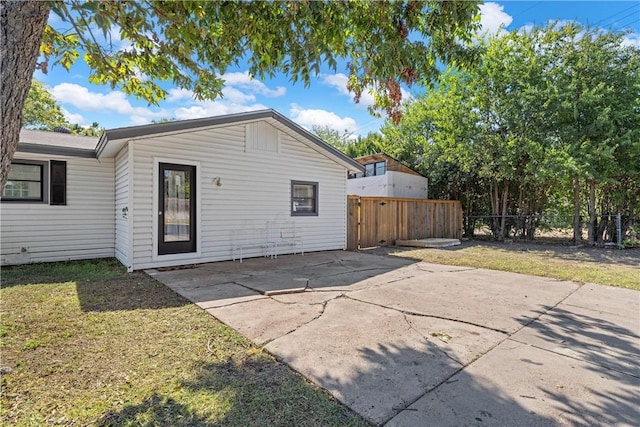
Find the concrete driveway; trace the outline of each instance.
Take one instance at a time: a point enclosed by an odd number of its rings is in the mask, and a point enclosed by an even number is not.
[[[468,426],[640,425],[640,292],[622,289],[471,268],[444,266],[373,254],[337,251],[298,255],[207,264],[188,269],[164,271],[151,270],[147,272],[267,350],[375,424],[393,426]]]

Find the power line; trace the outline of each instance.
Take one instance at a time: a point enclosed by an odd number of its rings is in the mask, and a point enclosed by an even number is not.
[[[625,24],[621,25],[621,28],[627,28],[632,27],[630,26],[636,23],[636,22],[640,22],[640,18],[639,18]]]
[[[513,16],[512,15],[512,19],[514,19],[518,17],[524,13],[536,7],[542,3],[544,2],[542,1],[538,1],[533,5],[529,7],[522,10]]]
[[[635,12],[627,15],[615,21],[617,21],[616,23],[621,27],[625,26],[624,25],[619,23],[622,22],[626,19],[633,16],[637,17],[640,16],[640,10],[639,12]],[[611,23],[610,26],[614,24],[615,23]]]
[[[631,6],[627,8],[613,14],[595,23],[595,26],[599,25],[599,24],[612,18],[628,11],[637,7],[638,7],[638,4],[636,3]],[[626,15],[629,16],[631,15]]]

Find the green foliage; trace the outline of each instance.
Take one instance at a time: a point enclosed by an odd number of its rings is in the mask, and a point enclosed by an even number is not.
[[[78,125],[80,124],[75,124],[71,125],[70,129],[73,134],[85,136],[90,136],[99,137],[103,133],[104,129],[100,127],[99,122],[94,122],[89,126],[85,127]]]
[[[364,137],[359,136],[355,139],[351,134],[346,131],[342,134],[335,130],[327,126],[313,126],[312,131],[319,137],[348,156],[353,158],[382,152],[382,138],[380,134],[375,133],[371,133]]]
[[[350,144],[350,140],[351,134],[346,130],[342,134],[336,130],[333,129],[328,126],[323,126],[313,125],[312,128],[312,132],[324,141],[343,152],[347,151],[346,150],[346,146]]]
[[[65,31],[46,26],[40,53],[68,69],[81,55],[91,69],[90,82],[121,87],[123,91],[155,104],[167,94],[156,82],[165,80],[183,88],[193,90],[196,99],[213,99],[220,95],[224,82],[219,75],[242,60],[247,62],[250,75],[259,78],[284,73],[294,82],[302,81],[306,87],[324,64],[335,70],[338,60],[347,61],[350,75],[348,87],[359,101],[363,91],[372,86],[376,88],[376,102],[372,110],[384,110],[395,122],[399,119],[401,95],[399,86],[430,83],[437,75],[436,62],[441,61],[463,65],[473,64],[478,50],[470,43],[472,30],[478,27],[478,2],[405,1],[391,2],[349,1],[275,2],[220,1],[202,2],[164,2],[147,0],[136,2],[108,2],[68,0],[52,3],[52,10],[71,26]],[[111,42],[120,39],[126,47]],[[140,72],[150,78],[141,80]]]
[[[44,84],[36,80],[32,80],[31,86],[26,99],[23,110],[23,126],[28,129],[45,130],[53,130],[56,126],[68,127],[69,125],[63,114],[61,108],[53,98],[51,94],[44,85]]]
[[[52,131],[57,127],[61,127],[69,129],[73,134],[87,136],[100,136],[103,130],[97,122],[92,123],[92,125],[87,127],[80,126],[79,124],[70,124],[66,119],[59,104],[55,100],[44,84],[34,79],[31,84],[23,109],[23,127],[30,129]]]
[[[479,68],[466,70],[452,68],[440,76],[434,88],[406,107],[401,125],[397,127],[388,122],[383,129],[385,151],[430,177],[430,191],[433,196],[461,199],[467,216],[492,214],[493,220],[487,223],[497,237],[504,237],[511,232],[523,237],[531,237],[539,223],[532,215],[567,212],[574,201],[571,192],[572,179],[585,183],[588,178],[595,182],[600,212],[623,212],[632,222],[640,209],[640,96],[640,49],[623,45],[621,35],[568,24],[511,33],[486,41]],[[514,215],[528,215],[531,219],[517,224],[510,219]],[[475,225],[468,221],[464,227],[469,235]],[[602,224],[599,234],[606,233],[606,224]],[[581,197],[586,199],[586,188],[581,188]]]

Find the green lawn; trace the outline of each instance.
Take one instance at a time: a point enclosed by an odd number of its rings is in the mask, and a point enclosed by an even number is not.
[[[640,251],[634,249],[625,251],[596,249],[575,249],[559,247],[548,248],[543,245],[531,245],[526,248],[492,245],[473,242],[469,242],[460,247],[441,249],[386,249],[392,255],[411,258],[433,263],[499,270],[587,283],[594,283],[640,290]]]
[[[0,348],[2,359],[0,422],[4,425],[208,425],[269,426],[326,425],[369,425],[361,418],[232,330],[156,281],[142,273],[127,274],[114,260],[46,264],[7,268],[2,270]]]

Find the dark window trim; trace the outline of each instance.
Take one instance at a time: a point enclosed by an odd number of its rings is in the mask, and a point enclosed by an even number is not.
[[[50,205],[67,205],[67,161],[51,160],[50,163],[50,184],[49,188],[50,194]],[[62,178],[60,181],[56,181],[53,170],[59,168],[63,168]],[[55,196],[59,194],[54,191],[54,189],[62,187],[61,198],[59,201]]]
[[[41,177],[40,184],[40,191],[41,197],[38,199],[30,199],[7,197],[1,197],[0,201],[12,203],[20,203],[47,204],[49,194],[48,190],[49,186],[49,162],[45,161],[24,160],[20,159],[14,159],[11,164],[35,165],[40,166],[40,173]]]
[[[307,181],[291,180],[290,191],[290,210],[291,216],[319,216],[319,182]],[[314,188],[314,212],[302,212],[294,211],[293,208],[294,190],[293,192],[294,185],[312,185]]]
[[[387,160],[378,160],[380,161],[370,162],[362,165],[364,171],[356,173],[348,173],[348,179],[362,178],[366,177],[377,176],[381,176],[386,174],[388,170],[387,169]],[[384,172],[380,174],[377,173],[378,167],[380,163],[384,164]],[[372,174],[367,173],[367,166],[372,167]]]

